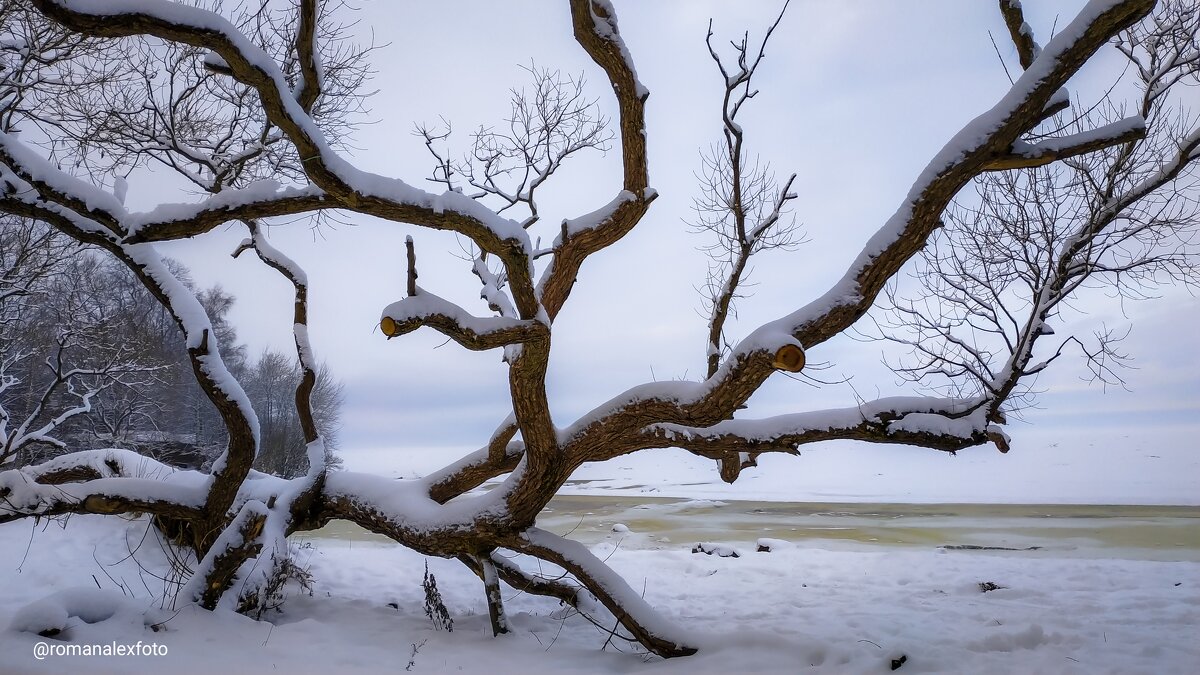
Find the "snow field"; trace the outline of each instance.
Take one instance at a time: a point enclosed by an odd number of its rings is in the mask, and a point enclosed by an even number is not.
[[[428,560],[455,623],[454,633],[436,632],[422,610],[424,557],[400,547],[363,540],[317,540],[299,550],[299,560],[317,578],[312,597],[294,588],[281,613],[262,623],[230,612],[208,612],[191,607],[163,612],[154,597],[167,562],[143,520],[75,516],[65,528],[25,523],[0,526],[0,673],[198,673],[202,672],[367,673],[402,671],[412,660],[412,672],[563,673],[888,673],[891,660],[906,655],[903,673],[1192,673],[1200,658],[1200,563],[1050,556],[1045,552],[978,552],[919,547],[824,548],[787,544],[764,554],[738,543],[739,559],[689,553],[692,541],[665,545],[637,532],[615,533],[591,548],[663,614],[699,636],[703,651],[694,657],[666,661],[643,655],[619,640],[600,651],[609,635],[553,601],[504,589],[512,635],[491,638],[481,583],[456,561]],[[34,644],[55,641],[30,632],[40,621],[61,622],[62,612],[70,614],[58,639],[78,643],[155,641],[170,648],[167,656],[111,657],[53,656],[34,660]],[[1004,588],[984,593],[978,584],[990,581]]]

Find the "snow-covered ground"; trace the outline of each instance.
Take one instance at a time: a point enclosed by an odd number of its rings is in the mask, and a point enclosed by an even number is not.
[[[1141,556],[1137,549],[1112,550],[1101,544],[1016,552],[947,550],[933,545],[875,545],[819,540],[803,545],[777,544],[771,553],[758,553],[750,543],[731,540],[738,559],[690,553],[690,544],[632,530],[596,536],[592,547],[664,613],[697,633],[704,648],[697,656],[667,661],[642,655],[625,643],[605,645],[608,635],[550,600],[512,593],[506,598],[513,634],[492,639],[481,585],[456,561],[428,560],[454,621],[454,632],[436,632],[422,610],[424,557],[366,536],[315,540],[298,555],[317,579],[311,596],[294,591],[271,622],[189,608],[161,611],[157,599],[166,562],[145,520],[73,516],[65,530],[56,523],[0,525],[0,673],[372,673],[405,671],[435,673],[888,673],[892,660],[905,656],[902,673],[1194,673],[1200,658],[1200,561],[1200,542],[1182,542],[1178,556]],[[48,656],[39,661],[34,655],[37,644],[133,643],[165,645],[166,656]],[[66,626],[55,639],[36,636],[43,625]],[[643,508],[667,519],[678,504]],[[1004,587],[981,593],[982,581]]]

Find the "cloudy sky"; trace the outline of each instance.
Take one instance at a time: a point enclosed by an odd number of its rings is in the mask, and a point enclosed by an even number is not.
[[[734,337],[809,302],[838,278],[872,232],[897,208],[916,174],[964,123],[993,105],[1009,86],[989,32],[1010,69],[1019,67],[994,2],[928,1],[919,4],[793,2],[755,80],[762,92],[742,114],[749,148],[781,174],[797,173],[795,210],[808,241],[797,250],[761,259],[754,272],[754,295],[741,304]],[[651,182],[661,195],[636,231],[586,264],[570,303],[557,320],[550,386],[559,426],[630,386],[654,379],[695,378],[703,373],[705,322],[698,312],[706,259],[695,249],[705,241],[687,229],[700,148],[718,139],[721,83],[703,44],[709,16],[719,37],[761,34],[779,8],[778,2],[616,2],[621,29],[650,98],[647,107]],[[273,240],[311,273],[314,347],[347,385],[342,443],[346,456],[392,446],[447,454],[480,444],[508,410],[505,374],[498,352],[470,353],[425,331],[387,342],[376,327],[381,308],[404,294],[404,236],[415,236],[422,286],[484,314],[475,280],[454,236],[356,217],[343,226],[313,231],[301,223],[272,229]],[[615,119],[615,105],[603,76],[572,39],[566,2],[363,3],[356,30],[378,44],[368,120],[353,137],[352,158],[363,168],[422,184],[433,165],[412,126],[444,117],[454,124],[453,148],[466,150],[469,130],[504,118],[511,88],[527,81],[521,65],[536,64],[583,76],[605,115]],[[1181,289],[1164,289],[1160,300],[1119,304],[1098,293],[1083,302],[1069,329],[1088,331],[1100,325],[1133,328],[1125,347],[1137,358],[1125,391],[1082,382],[1083,364],[1065,362],[1038,383],[1049,391],[1011,434],[1032,444],[1104,438],[1117,457],[1125,448],[1119,436],[1150,429],[1178,450],[1200,433],[1200,374],[1193,344],[1200,331],[1200,302]],[[232,317],[252,351],[290,345],[290,287],[251,257],[228,258],[243,232],[232,228],[168,247],[204,285],[220,283],[240,298]],[[853,404],[856,392],[866,397],[900,391],[896,378],[880,365],[880,345],[838,338],[808,356],[833,365],[822,376],[851,382],[819,388],[779,376],[755,396],[748,417]],[[546,184],[540,203],[547,240],[561,219],[586,213],[609,201],[619,185],[619,151],[580,157]],[[1091,63],[1070,86],[1075,100],[1091,100],[1120,73],[1121,62],[1108,56]],[[1079,2],[1026,2],[1030,21],[1041,41],[1072,18]],[[164,196],[135,186],[130,199],[148,207]]]

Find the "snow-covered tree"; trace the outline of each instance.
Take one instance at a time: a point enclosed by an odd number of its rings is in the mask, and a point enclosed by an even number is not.
[[[229,443],[208,473],[148,469],[144,459],[128,453],[81,451],[0,475],[0,521],[69,513],[146,513],[199,559],[185,596],[206,607],[255,605],[288,534],[344,518],[428,555],[458,558],[482,578],[497,633],[505,628],[498,584],[559,598],[586,613],[609,612],[625,637],[664,657],[690,654],[697,648],[583,545],[535,527],[537,516],[577,467],[644,450],[674,446],[716,461],[730,482],[762,452],[794,453],[803,444],[835,439],[915,445],[949,452],[992,443],[1006,450],[1005,411],[1064,346],[1041,347],[1057,307],[1094,281],[1157,283],[1188,275],[1200,131],[1191,113],[1173,114],[1171,90],[1195,81],[1197,58],[1195,2],[1092,0],[1041,46],[1014,0],[998,2],[1024,69],[991,108],[981,111],[929,160],[898,207],[824,294],[733,340],[724,321],[747,255],[787,239],[780,214],[791,193],[747,160],[736,112],[750,97],[761,50],[735,40],[733,58],[710,52],[725,79],[723,141],[711,158],[699,225],[719,238],[705,380],[647,383],[619,393],[574,421],[553,418],[546,383],[556,323],[588,259],[621,240],[643,219],[655,198],[647,163],[646,84],[640,82],[609,0],[569,0],[574,38],[608,78],[619,112],[614,131],[623,176],[609,202],[552,223],[535,199],[553,186],[564,159],[610,141],[575,80],[533,68],[535,91],[516,98],[506,133],[481,131],[461,163],[439,149],[447,131],[421,131],[436,158],[440,194],[356,167],[339,148],[352,133],[368,51],[349,45],[334,6],[311,0],[220,10],[163,0],[13,0],[0,10],[0,211],[41,222],[105,251],[130,269],[177,323],[197,382],[221,417]],[[482,317],[418,284],[414,245],[408,244],[408,293],[383,309],[379,327],[388,339],[429,327],[469,350],[503,350],[512,410],[480,449],[419,480],[326,471],[324,444],[310,399],[319,374],[308,337],[308,276],[266,236],[270,219],[329,214],[335,210],[456,233],[471,243],[472,266],[491,314]],[[203,305],[167,264],[157,244],[194,237],[228,223],[240,223],[248,234],[238,252],[252,252],[292,284],[294,338],[302,376],[294,399],[309,457],[304,474],[289,478],[250,473],[263,437],[257,412],[221,357],[220,335]],[[950,380],[948,392],[862,401],[856,406],[756,419],[739,411],[773,373],[803,371],[809,352],[858,323],[910,262],[944,304],[930,309],[896,298],[890,305],[903,324],[887,334],[915,345],[917,360],[902,372]],[[1097,52],[1114,41],[1138,74],[1143,99],[1131,113],[1115,105],[1106,118],[1072,109],[1064,85]],[[174,170],[201,192],[201,200],[134,213],[124,206],[125,175],[150,166]],[[542,577],[510,551],[562,568],[567,576]],[[1069,218],[1044,217],[1062,190],[1069,192]],[[980,331],[1001,346],[985,349],[961,331]],[[499,486],[482,495],[471,491],[492,478]]]
[[[135,348],[121,331],[113,329],[121,309],[111,301],[96,302],[95,288],[87,283],[95,279],[99,261],[70,239],[41,223],[8,216],[0,218],[0,465],[21,463],[44,454],[45,449],[67,450],[70,433],[84,418],[108,426],[111,433],[138,415],[149,400],[141,394],[150,388],[165,365]]]
[[[182,335],[158,302],[128,269],[110,257],[35,221],[6,217],[0,226],[0,464],[16,465],[43,460],[73,448],[94,446],[131,448],[173,464],[196,467],[215,457],[214,449],[224,443],[224,425],[195,382],[186,355],[177,347]],[[237,299],[218,286],[196,291],[198,299],[210,318],[229,370],[243,378],[251,401],[262,417],[263,436],[258,468],[281,475],[303,474],[307,459],[291,392],[302,376],[294,357],[268,351],[250,363],[228,316]],[[316,423],[328,439],[336,438],[341,402],[341,383],[322,365],[313,398]],[[181,264],[170,262],[172,272],[192,289],[190,274]],[[327,460],[336,463],[334,441],[326,444]]]

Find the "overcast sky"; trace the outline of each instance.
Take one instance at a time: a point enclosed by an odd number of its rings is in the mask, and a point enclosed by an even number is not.
[[[918,172],[963,124],[995,103],[1009,86],[988,32],[1011,69],[1019,67],[994,2],[928,1],[920,3],[793,3],[755,80],[762,92],[742,114],[748,146],[781,174],[797,172],[795,212],[809,241],[796,251],[762,258],[754,272],[754,295],[741,304],[734,337],[811,301],[838,278],[872,232],[896,210]],[[779,2],[616,2],[620,26],[642,81],[651,92],[647,107],[651,184],[661,195],[635,233],[590,260],[556,326],[550,384],[555,420],[560,426],[626,388],[652,379],[695,378],[703,374],[705,321],[698,313],[706,260],[695,248],[706,242],[687,228],[700,148],[718,139],[721,83],[702,41],[711,15],[719,38],[762,34]],[[272,229],[273,241],[310,271],[314,347],[347,385],[342,437],[347,456],[368,448],[476,448],[508,411],[506,375],[498,352],[470,353],[427,331],[387,342],[376,327],[381,308],[403,295],[405,234],[416,240],[422,286],[484,314],[477,285],[453,235],[356,217],[348,225],[313,233],[302,223]],[[572,39],[567,2],[364,3],[358,29],[384,46],[373,55],[376,70],[369,119],[353,138],[353,158],[361,167],[423,186],[432,164],[412,126],[446,117],[458,132],[451,145],[465,151],[471,128],[500,121],[508,109],[508,89],[526,82],[521,66],[532,62],[583,76],[606,116],[615,118],[615,105],[603,74]],[[1138,358],[1123,392],[1081,382],[1082,363],[1064,362],[1041,380],[1044,407],[1010,430],[1019,445],[1026,427],[1040,440],[1057,431],[1068,444],[1080,429],[1114,428],[1130,434],[1153,426],[1175,446],[1200,435],[1200,376],[1194,344],[1200,332],[1200,302],[1180,289],[1165,289],[1161,300],[1119,305],[1097,293],[1069,329],[1134,326],[1125,347]],[[231,228],[166,248],[189,265],[201,285],[220,283],[239,297],[232,318],[253,353],[267,347],[290,348],[290,286],[252,257],[228,258],[244,232]],[[777,375],[753,400],[747,417],[854,404],[854,390],[867,397],[900,391],[894,377],[880,365],[880,345],[838,338],[814,350],[809,359],[833,364],[823,377],[850,379],[852,385],[810,386]],[[562,218],[586,213],[609,201],[619,186],[619,150],[578,158],[547,184],[540,205],[547,241]],[[1073,17],[1077,2],[1026,2],[1029,20],[1042,42]],[[1119,73],[1119,61],[1101,57],[1071,83],[1072,97],[1090,100]],[[164,196],[134,187],[130,200],[147,207]]]

